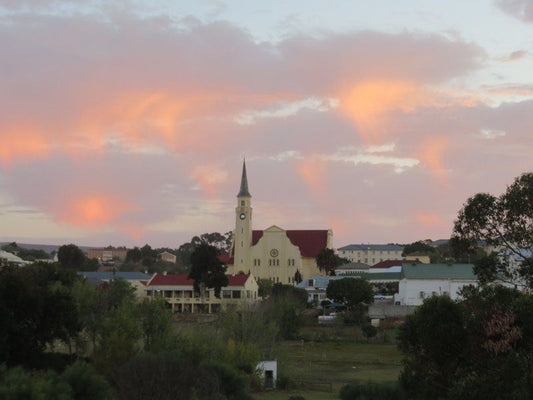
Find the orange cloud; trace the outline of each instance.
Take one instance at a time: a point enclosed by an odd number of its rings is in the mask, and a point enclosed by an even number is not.
[[[327,181],[326,177],[327,165],[326,161],[318,159],[317,157],[309,157],[297,163],[297,171],[314,194],[317,195],[327,192]]]
[[[423,103],[424,93],[418,86],[411,82],[398,80],[372,80],[359,83],[349,91],[342,91],[340,96],[341,102],[340,107],[355,123],[359,131],[365,145],[382,144],[385,135],[388,122],[387,116],[391,111],[398,110],[405,112],[413,112],[418,105]]]
[[[213,165],[204,165],[196,168],[193,172],[193,176],[198,185],[209,198],[214,198],[219,189],[219,186],[225,182],[226,182],[228,176],[227,172],[220,170],[220,167]]]
[[[444,185],[448,185],[448,172],[444,165],[443,158],[445,152],[449,146],[449,139],[446,137],[440,136],[438,137],[433,137],[427,140],[422,144],[421,149],[418,155],[419,158],[432,174]]]
[[[446,224],[442,217],[441,217],[435,213],[429,212],[420,211],[415,213],[415,217],[419,224],[420,224],[424,226],[445,226]]]
[[[56,212],[57,218],[62,221],[72,224],[79,227],[87,227],[99,225],[117,221],[120,217],[126,213],[137,209],[138,208],[123,201],[117,197],[103,194],[105,195],[100,195],[78,196],[65,200],[62,208]]]
[[[31,128],[27,126],[14,126],[0,132],[1,136],[0,155],[0,165],[7,167],[15,159],[21,159],[30,158],[28,159],[45,158],[49,153],[49,147],[46,139],[42,132],[36,129]]]

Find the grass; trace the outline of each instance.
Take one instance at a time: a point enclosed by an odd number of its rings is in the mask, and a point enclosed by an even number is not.
[[[339,334],[339,327],[332,329],[334,341],[309,342],[295,341],[285,341],[277,348],[278,376],[288,377],[290,382],[297,387],[293,390],[279,390],[255,394],[254,398],[260,400],[286,400],[292,395],[302,395],[307,400],[319,400],[338,399],[338,393],[341,387],[349,383],[358,381],[391,382],[397,380],[400,370],[401,356],[394,343],[368,343],[350,340],[349,327],[346,332]],[[332,391],[326,392],[330,387]]]

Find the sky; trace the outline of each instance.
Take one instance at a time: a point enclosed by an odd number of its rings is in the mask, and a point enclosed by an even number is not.
[[[234,228],[242,161],[246,157],[254,230],[276,225],[286,229],[332,229],[335,248],[354,243],[401,243],[450,237],[456,215],[467,198],[481,191],[499,195],[520,174],[533,171],[533,0],[363,1],[330,0],[254,1],[196,0],[192,1],[0,0],[0,241],[52,244],[176,247],[205,232],[226,232]]]

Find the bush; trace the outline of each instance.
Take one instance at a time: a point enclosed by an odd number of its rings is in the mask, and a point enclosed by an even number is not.
[[[370,338],[375,337],[378,331],[377,332],[377,328],[370,324],[366,324],[361,327],[362,331],[366,338]]]
[[[300,395],[294,395],[290,396],[288,400],[306,400],[304,396]]]
[[[277,388],[280,389],[284,390],[289,389],[294,386],[294,384],[290,378],[288,376],[279,374],[277,378],[276,385]]]
[[[343,400],[402,400],[406,399],[405,395],[397,383],[378,383],[368,382],[366,383],[354,383],[344,386],[339,393],[339,397]]]

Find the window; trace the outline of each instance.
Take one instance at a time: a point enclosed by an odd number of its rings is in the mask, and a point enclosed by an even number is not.
[[[279,266],[279,259],[274,260],[276,261],[276,266]]]
[[[241,200],[241,206],[245,206],[245,201],[243,200]]]
[[[425,298],[425,294],[422,290],[419,295],[419,298],[424,299]]]
[[[231,298],[231,291],[229,290],[223,290],[222,293],[222,297],[226,299]]]
[[[314,281],[313,279],[309,279],[308,282],[308,287],[314,287]]]
[[[232,291],[232,298],[236,299],[240,299],[241,297],[241,291],[239,290],[236,290]]]

